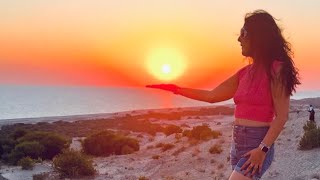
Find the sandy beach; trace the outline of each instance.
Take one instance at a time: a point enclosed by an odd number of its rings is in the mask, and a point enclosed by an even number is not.
[[[174,134],[167,136],[162,133],[158,133],[154,136],[147,133],[131,132],[129,136],[138,139],[140,144],[140,150],[132,154],[126,155],[114,155],[107,157],[98,157],[94,158],[94,162],[95,168],[98,172],[96,176],[91,178],[99,180],[106,179],[112,179],[117,180],[146,178],[158,180],[163,179],[186,179],[191,180],[202,179],[206,180],[219,179],[227,179],[231,172],[229,157],[229,152],[233,119],[233,115],[218,115],[188,116],[184,116],[178,120],[154,119],[149,119],[150,122],[164,125],[173,124],[179,126],[183,129],[192,129],[192,127],[204,124],[208,124],[211,129],[223,133],[216,139],[212,139],[207,141],[191,142],[180,134]],[[275,158],[270,168],[262,178],[264,180],[303,180],[320,179],[320,163],[319,148],[305,151],[298,150],[299,141],[303,134],[303,125],[307,122],[309,114],[306,109],[309,101],[293,101],[290,107],[289,119],[275,144],[276,153]],[[53,168],[49,161],[41,164],[37,164],[33,171],[28,171],[22,170],[18,167],[1,166],[0,172],[3,177],[9,179],[32,179],[32,175],[44,172],[53,173]],[[129,114],[134,115],[147,113],[145,109],[136,111],[108,114],[108,117],[118,117]],[[163,151],[155,146],[160,143],[170,143],[175,146],[171,149]],[[70,148],[81,150],[81,146],[79,140],[82,137],[74,137]],[[212,154],[209,151],[210,147],[217,144],[222,147],[222,153]],[[186,108],[174,108],[170,109],[161,109],[153,111],[169,113],[186,110]],[[316,109],[316,124],[320,123],[319,109]],[[58,120],[75,120],[74,117],[65,117]],[[204,107],[193,107],[189,109],[196,111]],[[77,116],[77,120],[84,118],[90,119],[93,115],[91,117]]]

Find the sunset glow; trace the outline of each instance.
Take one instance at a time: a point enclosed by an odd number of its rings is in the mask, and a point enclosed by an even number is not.
[[[294,61],[300,73],[302,84],[299,88],[312,90],[320,88],[317,78],[320,55],[317,48],[320,47],[319,25],[320,14],[317,9],[320,5],[320,1],[281,1],[271,0],[262,3],[254,0],[242,1],[188,1],[172,0],[152,1],[148,0],[96,1],[73,0],[67,1],[57,0],[25,1],[11,0],[0,2],[1,21],[0,36],[0,84],[49,85],[112,86],[128,86],[141,87],[149,83],[161,83],[165,81],[196,88],[205,87],[211,89],[219,84],[246,64],[241,53],[241,47],[237,39],[246,14],[258,9],[264,9],[278,19],[277,23],[284,29],[283,35],[292,45],[294,53]]]
[[[177,78],[183,74],[186,68],[186,59],[181,52],[173,48],[158,48],[150,51],[146,59],[148,72],[156,78],[160,80],[168,81],[173,80]]]

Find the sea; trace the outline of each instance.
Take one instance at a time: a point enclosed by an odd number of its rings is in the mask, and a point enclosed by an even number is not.
[[[81,115],[105,113],[111,113],[144,109],[154,109],[169,108],[184,107],[205,106],[209,106],[214,104],[194,100],[160,90],[156,89],[131,87],[98,87],[46,86],[34,86],[0,85],[0,122],[23,118],[51,117],[60,116]],[[320,97],[320,90],[318,91],[298,91],[291,99],[299,99],[316,97]],[[214,105],[220,105],[233,104],[233,99],[215,104]]]

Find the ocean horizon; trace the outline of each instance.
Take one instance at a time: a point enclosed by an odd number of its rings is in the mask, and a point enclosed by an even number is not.
[[[62,116],[82,115],[91,114],[110,113],[146,109],[158,109],[165,108],[188,107],[201,106],[220,105],[233,104],[233,99],[226,101],[212,104],[194,100],[175,95],[161,90],[154,89],[130,87],[126,88],[120,87],[79,87],[59,86],[55,87],[51,86],[24,86],[0,85],[0,121],[9,121],[11,119],[47,117]],[[292,99],[298,99],[320,97],[320,90],[315,91],[299,91],[290,98]]]

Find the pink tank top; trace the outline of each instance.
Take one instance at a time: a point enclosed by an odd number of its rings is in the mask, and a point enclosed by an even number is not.
[[[239,118],[263,122],[271,122],[273,119],[275,114],[274,109],[271,91],[270,81],[266,73],[267,72],[258,71],[254,74],[254,78],[252,79],[249,72],[253,65],[248,65],[241,69],[237,72],[239,80],[238,88],[233,98],[236,106],[235,111],[235,118]],[[273,67],[274,72],[278,72],[280,68],[282,62],[278,61],[274,61],[272,68]]]

